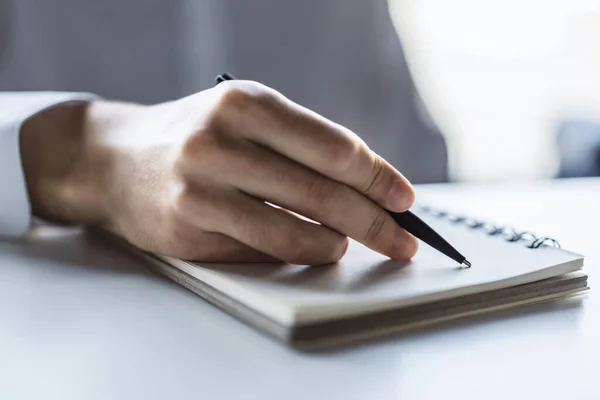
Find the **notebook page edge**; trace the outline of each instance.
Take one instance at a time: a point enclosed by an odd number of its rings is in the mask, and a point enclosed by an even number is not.
[[[368,303],[347,303],[331,304],[327,306],[319,305],[301,305],[296,308],[295,319],[296,324],[312,323],[330,319],[334,317],[345,317],[370,313],[376,311],[382,311],[386,309],[401,308],[466,295],[479,293],[533,282],[581,270],[583,265],[583,258],[576,259],[525,274],[515,276],[501,280],[461,287],[453,289],[390,301],[375,301]]]
[[[411,324],[374,330],[367,333],[362,333],[350,334],[342,338],[329,338],[312,342],[295,344],[296,348],[307,351],[344,345],[351,343],[400,333],[402,332],[460,319],[462,318],[490,314],[495,312],[513,309],[525,306],[538,304],[552,301],[565,300],[585,295],[590,289],[588,287],[549,295],[491,307],[486,307],[475,310],[454,314],[432,319],[421,321]]]
[[[166,256],[155,256],[159,262],[165,262],[177,268],[225,294],[235,300],[274,320],[283,325],[288,326],[292,326],[296,321],[296,314],[294,309],[285,303],[248,287],[245,285],[228,278],[221,274],[196,264],[179,259]]]

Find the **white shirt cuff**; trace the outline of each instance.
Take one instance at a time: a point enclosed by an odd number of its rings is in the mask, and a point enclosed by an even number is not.
[[[100,99],[96,95],[85,93],[47,92],[0,92],[0,182],[1,186],[0,191],[0,236],[11,237],[21,236],[28,231],[31,225],[31,209],[20,156],[20,131],[23,124],[26,120],[38,113],[56,105],[68,102],[90,101]]]

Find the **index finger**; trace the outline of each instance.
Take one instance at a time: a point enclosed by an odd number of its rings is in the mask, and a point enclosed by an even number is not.
[[[224,101],[224,113],[230,113],[225,123],[250,140],[273,150],[330,178],[354,188],[388,210],[398,212],[406,211],[413,204],[415,195],[413,187],[405,177],[386,161],[369,149],[365,142],[350,130],[288,99],[279,93],[258,83],[246,81],[228,81],[219,85],[215,90],[225,90]]]

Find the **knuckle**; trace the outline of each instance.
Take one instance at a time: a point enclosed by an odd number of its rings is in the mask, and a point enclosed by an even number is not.
[[[369,225],[364,235],[365,239],[369,242],[376,242],[380,241],[383,237],[384,230],[385,224],[387,217],[383,212],[378,212]]]
[[[218,141],[214,132],[207,129],[200,129],[195,132],[183,140],[179,152],[179,160],[186,162],[192,160],[202,160],[206,156],[212,154],[218,146]]]
[[[343,136],[341,137],[334,137],[326,146],[327,156],[329,161],[329,165],[332,172],[342,174],[349,170],[356,157],[359,153],[361,149],[361,144],[358,142]]]
[[[374,157],[373,165],[372,170],[363,187],[363,192],[368,195],[376,191],[382,181],[384,177],[384,166],[382,160],[378,157]]]
[[[306,234],[287,236],[285,243],[285,257],[286,261],[296,264],[303,265],[319,265],[335,263],[340,260],[347,250],[348,244],[348,239],[344,236],[338,234],[330,235],[316,235],[313,233],[306,232]]]
[[[252,81],[233,81],[229,82],[224,82],[218,86],[222,86],[217,107],[217,112],[233,112],[248,111],[248,109],[254,108],[258,105],[269,101],[274,98],[275,91],[260,83]]]
[[[221,111],[219,107],[215,107],[215,108],[211,110],[205,115],[200,124],[198,124],[194,132],[197,135],[213,135],[222,130],[222,124]]]
[[[252,101],[252,96],[250,91],[244,90],[239,84],[234,86],[229,86],[223,89],[220,95],[219,101],[217,107],[217,111],[224,111],[232,109],[238,109],[247,107],[248,103]]]
[[[287,235],[282,237],[282,250],[285,260],[294,264],[310,264],[311,257],[314,256],[314,247],[312,244],[309,236],[302,233],[297,234]]]
[[[214,130],[206,129],[200,129],[182,141],[174,163],[175,171],[186,176],[191,170],[196,174],[206,174],[211,175],[220,169],[226,167],[231,159],[231,154],[234,150],[235,146],[232,139]]]
[[[272,119],[267,117],[279,113],[282,108],[282,100],[283,96],[273,89],[257,82],[249,81],[228,81],[220,84],[217,90],[219,90],[216,101],[209,115],[213,121],[212,125],[227,131],[236,131],[243,127],[251,126],[258,121],[264,123]]]
[[[170,214],[177,220],[185,224],[191,224],[205,231],[210,232],[217,230],[219,222],[222,218],[223,209],[220,205],[219,198],[210,193],[209,189],[203,190],[190,183],[184,183],[174,194],[168,208]]]
[[[326,210],[336,204],[338,199],[341,188],[336,183],[319,178],[310,180],[306,189],[305,198],[308,204],[313,204]]]
[[[313,255],[313,264],[329,264],[334,263],[340,260],[346,252],[348,245],[348,239],[344,236],[337,234],[330,236],[326,239],[321,238],[317,243],[318,249]]]

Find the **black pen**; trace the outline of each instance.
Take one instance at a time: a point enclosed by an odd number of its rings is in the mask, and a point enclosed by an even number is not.
[[[387,211],[392,217],[401,227],[414,236],[458,263],[467,267],[471,267],[471,263],[432,228],[410,211],[400,213]],[[217,84],[227,80],[235,80],[233,76],[227,73],[224,73],[217,76],[216,80]]]

